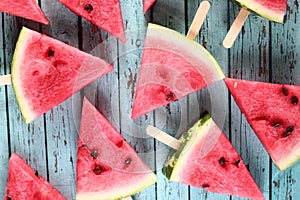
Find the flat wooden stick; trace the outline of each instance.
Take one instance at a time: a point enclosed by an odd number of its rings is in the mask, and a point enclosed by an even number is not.
[[[200,30],[203,23],[210,8],[210,3],[207,1],[202,1],[197,11],[192,23],[186,36],[186,37],[190,39],[195,40]]]
[[[167,145],[176,150],[178,150],[181,144],[181,142],[177,139],[164,132],[157,128],[153,126],[149,125],[146,129],[147,134],[158,140],[163,143]]]
[[[250,13],[247,9],[243,8],[242,7],[238,15],[232,25],[223,42],[223,46],[226,48],[231,48],[238,35],[246,20],[247,20],[248,16]]]
[[[9,74],[10,75],[6,75],[0,76],[0,86],[5,85],[11,85],[12,84],[11,79],[11,75]]]

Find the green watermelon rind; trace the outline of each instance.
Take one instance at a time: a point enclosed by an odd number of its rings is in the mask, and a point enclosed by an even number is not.
[[[141,179],[135,182],[135,185],[131,186],[132,187],[121,188],[116,191],[113,192],[109,191],[106,193],[101,192],[101,196],[98,195],[100,194],[96,192],[90,193],[92,192],[88,193],[76,194],[76,200],[88,200],[86,199],[93,200],[113,200],[120,199],[124,198],[129,197],[147,188],[156,182],[157,182],[157,178],[155,174],[151,173],[150,173],[143,178],[145,179]]]
[[[225,78],[225,76],[220,66],[214,57],[201,45],[193,40],[186,37],[180,33],[171,29],[167,28],[166,27],[151,23],[149,23],[148,26],[148,32],[151,32],[151,35],[158,34],[159,34],[159,31],[154,31],[156,30],[160,30],[168,34],[171,38],[173,36],[179,39],[177,41],[181,43],[187,42],[187,46],[192,48],[187,48],[187,50],[190,49],[191,54],[192,53],[196,53],[191,51],[194,49],[199,49],[203,52],[205,56],[204,56],[198,59],[202,59],[212,63],[214,68],[215,68],[217,73],[216,74],[219,78],[219,80],[221,80]],[[212,66],[211,65],[207,65],[210,66],[212,69]]]
[[[17,41],[12,61],[11,70],[11,76],[13,88],[19,105],[20,110],[22,114],[23,118],[26,123],[30,123],[32,120],[36,118],[36,113],[35,113],[29,108],[31,107],[24,94],[22,90],[21,82],[18,80],[21,80],[20,74],[21,68],[18,66],[22,66],[23,60],[25,52],[24,50],[27,46],[27,43],[30,38],[30,32],[31,32],[28,28],[24,27],[23,27],[19,35],[18,41]]]
[[[182,168],[186,162],[186,160],[190,157],[189,154],[192,153],[191,149],[193,149],[209,132],[210,128],[213,123],[212,119],[209,114],[206,114],[206,115],[193,125],[193,127],[191,128],[180,138],[181,144],[178,150],[173,154],[171,156],[165,164],[165,165],[162,170],[163,174],[170,180],[172,181],[179,182],[180,177],[180,173]]]
[[[283,23],[284,21],[284,15],[286,14],[281,14],[271,9],[266,8],[264,7],[260,4],[255,1],[251,0],[235,0],[233,1],[242,7],[255,13],[269,20],[279,23]]]

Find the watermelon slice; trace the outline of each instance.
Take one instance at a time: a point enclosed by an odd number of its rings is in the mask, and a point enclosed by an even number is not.
[[[104,75],[114,68],[104,61],[96,57],[90,55],[59,41],[31,30],[24,27],[21,31],[14,54],[12,64],[12,81],[16,96],[23,116],[26,123],[28,123],[65,100],[80,89]]]
[[[126,40],[122,18],[120,3],[120,0],[105,0],[107,1],[99,0],[58,0],[73,12],[80,16],[81,16],[89,21],[94,24],[118,38],[125,44]]]
[[[5,12],[10,14],[28,19],[45,24],[49,24],[49,22],[38,5],[36,0],[1,0],[0,7],[0,12]]]
[[[20,156],[15,153],[13,153],[9,161],[8,178],[8,182],[6,188],[6,195],[4,196],[4,200],[54,200],[52,199],[59,200],[66,200],[66,198],[64,197],[55,189],[43,178],[29,166],[24,162]]]
[[[145,13],[151,8],[149,7],[153,7],[151,6],[157,1],[155,0],[145,0],[143,1],[144,7],[144,13]]]
[[[137,89],[134,100],[131,117],[134,119],[155,109],[203,88],[215,82],[223,79],[224,75],[218,64],[211,54],[207,51],[199,44],[192,40],[187,38],[179,33],[170,29],[154,24],[149,24],[145,42]]]
[[[300,107],[298,104],[298,98],[300,98],[300,86],[285,85],[235,79],[226,78],[225,81],[233,96],[238,105],[246,117],[251,126],[259,138],[270,155],[274,163],[280,170],[284,170],[300,159],[300,127],[299,123]]]
[[[83,106],[79,140],[78,143],[77,177],[77,190],[76,199],[79,200],[103,200],[117,199],[133,195],[156,182],[157,178],[120,134],[107,120],[104,116],[100,114],[92,104],[86,99],[84,99]]]
[[[261,16],[269,20],[280,23],[283,23],[284,17],[286,13],[287,4],[287,0],[234,0],[243,7],[244,7]]]
[[[166,177],[172,181],[179,182],[193,186],[203,188],[211,192],[214,192],[256,199],[264,199],[263,195],[247,169],[242,159],[238,154],[225,135],[214,122],[208,114],[202,118],[179,139],[182,143],[178,151],[173,154],[171,154],[164,167],[163,172]],[[213,142],[207,142],[213,139]]]

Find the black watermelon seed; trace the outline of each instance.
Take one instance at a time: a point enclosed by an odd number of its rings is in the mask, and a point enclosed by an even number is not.
[[[238,160],[233,163],[237,166],[238,166],[240,162],[240,160]]]
[[[91,155],[95,160],[98,156],[98,151],[94,150],[91,151]]]
[[[293,132],[294,128],[294,126],[290,126],[286,128],[286,132]]]
[[[294,130],[294,126],[291,126],[287,127],[283,135],[284,137],[288,137],[293,131]]]
[[[100,175],[102,173],[103,169],[101,166],[96,166],[93,171],[96,175]]]
[[[293,105],[297,105],[298,103],[298,98],[295,96],[293,96],[292,99],[292,103]]]
[[[128,157],[125,161],[126,164],[130,164],[131,163],[131,159],[129,158]]]
[[[203,188],[207,188],[211,186],[210,185],[206,183],[202,185]]]
[[[93,10],[93,6],[91,4],[87,4],[84,6],[84,10],[89,11],[87,12],[91,12]]]
[[[223,167],[224,166],[226,161],[224,157],[221,157],[219,161],[221,166]]]
[[[287,137],[293,132],[284,132],[283,136],[286,137]]]
[[[273,127],[277,127],[281,126],[281,123],[276,123],[272,124]]]
[[[285,87],[282,88],[282,93],[286,96],[288,96],[289,93],[287,88]]]
[[[171,92],[167,94],[166,100],[169,101],[173,99],[174,99],[174,93]]]
[[[7,200],[12,200],[12,198],[11,197],[7,197]]]
[[[35,170],[35,175],[38,176],[39,176],[39,174],[37,170]]]
[[[53,57],[55,53],[53,49],[51,47],[48,51],[47,55],[49,58]]]

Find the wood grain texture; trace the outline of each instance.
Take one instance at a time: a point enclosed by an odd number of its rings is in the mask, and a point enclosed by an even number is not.
[[[7,122],[8,124],[7,115],[7,86],[3,86],[5,87],[0,87],[0,114],[1,118],[0,123],[0,138],[1,136],[0,145],[0,161],[1,165],[0,170],[0,197],[3,197],[5,193],[5,186],[7,181],[7,177],[8,163],[7,161],[9,157],[9,148],[8,133],[8,129]],[[4,33],[4,26],[0,26],[0,74],[2,75],[6,74],[6,69],[5,52]],[[4,19],[4,15],[0,13],[0,22],[2,22],[3,24]]]
[[[269,30],[269,22],[254,15],[250,15],[241,32],[230,51],[230,77],[235,78],[239,78],[248,80],[265,81],[269,80],[270,65],[269,56],[269,51],[268,51],[270,43]],[[231,136],[233,145],[235,146],[243,159],[253,177],[263,193],[266,199],[269,199],[269,192],[270,166],[270,158],[245,118],[235,103],[234,99],[231,97]],[[230,10],[231,22],[239,10],[239,7],[234,4],[230,4]]]
[[[189,127],[196,121],[204,110],[209,110],[224,132],[229,138],[248,166],[251,173],[267,199],[273,200],[292,199],[300,199],[299,181],[300,175],[300,166],[299,162],[292,167],[282,172],[277,169],[233,99],[229,94],[222,81],[216,84],[156,110],[135,120],[130,119],[132,105],[138,79],[147,22],[153,22],[173,29],[185,35],[202,0],[158,0],[145,16],[143,12],[143,0],[120,0],[125,30],[127,35],[127,43],[123,44],[112,36],[71,12],[56,0],[40,0],[40,5],[52,25],[47,26],[5,14],[0,13],[0,75],[9,74],[14,50],[19,31],[23,25],[51,36],[89,53],[101,57],[115,66],[114,71],[103,77],[27,126],[23,121],[12,86],[0,87],[0,163],[0,197],[4,196],[7,176],[8,159],[11,153],[16,152],[65,196],[71,200],[75,199],[76,187],[76,175],[77,143],[82,99],[85,95],[112,123],[135,149],[146,163],[158,176],[158,182],[145,190],[133,196],[134,200],[163,200],[167,199],[192,200],[204,200],[243,199],[209,192],[202,189],[168,181],[161,172],[162,166],[171,149],[165,145],[147,136],[145,129],[149,123],[178,138]],[[226,76],[251,80],[300,85],[300,25],[299,0],[289,0],[285,25],[273,23],[252,14],[250,15],[232,48],[228,50],[221,45],[228,29],[240,8],[229,1],[210,0],[211,8],[196,41],[204,46],[218,61]]]

